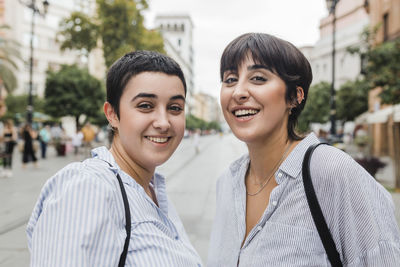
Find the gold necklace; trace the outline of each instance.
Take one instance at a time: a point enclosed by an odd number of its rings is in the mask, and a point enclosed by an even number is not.
[[[269,182],[273,176],[277,168],[282,162],[289,151],[290,146],[291,148],[292,142],[290,142],[287,147],[281,158],[271,171],[268,177],[260,186],[261,186],[259,190],[257,192],[253,193],[249,193],[246,187],[246,192],[248,196],[254,196],[259,194]]]

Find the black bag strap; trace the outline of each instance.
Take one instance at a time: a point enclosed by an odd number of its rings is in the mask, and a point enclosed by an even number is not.
[[[124,267],[127,255],[129,244],[131,233],[131,219],[130,212],[129,203],[124,186],[121,179],[120,175],[117,173],[117,177],[121,192],[124,204],[125,214],[126,223],[125,227],[127,236],[125,240],[123,252],[121,254],[120,259],[118,265],[118,267]],[[108,162],[107,162],[110,166],[111,167],[113,166]]]
[[[308,204],[315,224],[331,265],[334,267],[343,267],[342,263],[331,234],[325,220],[314,189],[310,174],[310,162],[311,156],[314,150],[320,145],[325,143],[318,143],[314,144],[308,148],[305,154],[303,162],[302,169],[303,182],[307,199]]]

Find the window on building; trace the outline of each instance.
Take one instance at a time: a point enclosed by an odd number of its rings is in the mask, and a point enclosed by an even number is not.
[[[177,31],[178,27],[177,24],[174,24],[174,31]]]
[[[184,24],[181,24],[181,30],[183,33],[185,29]]]
[[[180,38],[178,40],[178,46],[180,47],[182,42]]]
[[[389,14],[387,13],[386,12],[383,16],[383,35],[384,41],[387,41],[389,37],[388,35],[389,19]]]
[[[366,74],[367,60],[365,55],[361,55],[360,60],[360,74],[366,75],[364,74]]]

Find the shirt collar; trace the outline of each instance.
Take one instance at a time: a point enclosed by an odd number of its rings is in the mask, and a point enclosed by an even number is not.
[[[97,158],[106,162],[110,164],[109,169],[113,171],[115,174],[119,173],[121,177],[121,180],[126,184],[128,184],[136,186],[140,186],[134,179],[124,172],[121,169],[116,162],[113,156],[109,150],[104,146],[103,146],[92,149],[91,153],[93,158]],[[159,174],[155,173],[151,181],[151,182],[154,186],[155,190],[162,195],[166,194],[165,177]]]
[[[319,143],[319,141],[315,134],[311,132],[293,149],[289,155],[285,160],[280,166],[276,173],[283,172],[293,178],[297,178],[302,168],[302,164],[304,156],[308,147],[315,143]],[[244,180],[242,179],[245,175],[247,171],[249,162],[250,161],[248,153],[247,153],[231,164],[230,169],[232,176],[236,178],[234,182],[238,185],[244,184]]]
[[[293,178],[297,178],[298,177],[300,172],[301,172],[303,160],[305,154],[309,146],[313,145],[311,144],[319,143],[319,141],[315,134],[312,132],[309,134],[299,143],[297,145],[291,152],[289,155],[281,165],[279,169],[280,171],[284,172]]]

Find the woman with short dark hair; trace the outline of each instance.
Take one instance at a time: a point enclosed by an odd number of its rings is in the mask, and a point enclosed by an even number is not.
[[[155,52],[145,51],[135,51],[122,57],[111,66],[107,76],[107,100],[104,105],[104,112],[114,133],[111,149],[102,146],[92,150],[92,158],[68,165],[49,180],[42,190],[27,227],[29,249],[31,253],[31,266],[45,267],[80,266],[119,266],[180,267],[201,266],[201,260],[189,241],[182,224],[172,204],[166,196],[165,177],[155,172],[156,167],[167,161],[183,138],[185,126],[185,112],[186,84],[181,68],[172,58]]]
[[[235,38],[225,49],[222,55],[220,72],[222,83],[220,94],[221,107],[225,118],[235,136],[247,145],[248,153],[232,163],[217,182],[217,209],[209,247],[208,266],[252,266],[343,266],[331,261],[331,252],[327,252],[316,227],[320,220],[314,222],[303,182],[307,181],[301,167],[306,151],[320,142],[313,132],[304,137],[295,131],[297,119],[304,107],[312,77],[311,67],[304,55],[294,46],[288,42],[267,34],[249,33]],[[336,248],[336,258],[345,266],[398,266],[400,259],[400,234],[394,215],[394,209],[390,194],[347,154],[331,146],[322,145],[315,149],[310,161],[309,170],[319,204]]]

